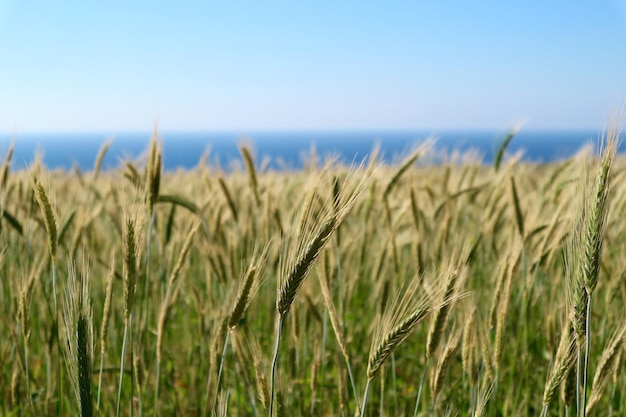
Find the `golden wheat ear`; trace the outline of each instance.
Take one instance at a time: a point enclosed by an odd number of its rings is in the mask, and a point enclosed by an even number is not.
[[[243,318],[250,303],[256,294],[264,279],[264,271],[266,267],[270,246],[268,243],[262,250],[255,249],[248,266],[243,276],[234,302],[229,315],[228,328],[232,331]]]
[[[48,246],[51,258],[54,260],[56,259],[58,242],[57,241],[57,226],[56,217],[54,213],[49,195],[40,178],[35,176],[33,186],[37,202],[41,210],[43,216],[45,228],[46,228],[48,241]]]

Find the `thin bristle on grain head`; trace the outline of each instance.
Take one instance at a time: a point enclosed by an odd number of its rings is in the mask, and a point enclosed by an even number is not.
[[[490,382],[488,378],[483,377],[477,396],[476,405],[474,410],[473,417],[481,417],[485,415],[487,410],[487,406],[488,402],[493,390],[493,383]]]
[[[57,227],[56,218],[53,211],[51,202],[45,187],[42,184],[40,178],[35,177],[33,186],[35,193],[36,199],[43,215],[44,223],[47,233],[49,250],[52,260],[56,259],[57,247]]]

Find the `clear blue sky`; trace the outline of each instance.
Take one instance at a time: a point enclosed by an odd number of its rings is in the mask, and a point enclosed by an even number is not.
[[[115,133],[131,130],[149,131],[158,119],[161,130],[221,130],[384,129],[506,129],[525,119],[529,129],[601,129],[612,107],[626,96],[626,0],[570,1],[545,0],[507,1],[296,1],[290,2],[248,1],[193,2],[185,1],[32,1],[0,0],[0,132],[67,131],[101,131]]]

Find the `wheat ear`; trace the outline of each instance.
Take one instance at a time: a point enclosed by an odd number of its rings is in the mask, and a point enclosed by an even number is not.
[[[125,355],[129,333],[132,330],[132,315],[135,298],[138,269],[138,261],[139,257],[138,250],[139,245],[140,227],[139,223],[136,217],[127,217],[123,234],[123,244],[124,260],[123,264],[124,272],[124,331],[120,364],[120,371],[118,392],[116,416],[119,417],[121,409],[121,401],[123,382]]]
[[[586,414],[591,414],[601,399],[602,395],[612,376],[614,368],[616,368],[618,357],[626,341],[626,326],[623,326],[606,346],[601,356],[596,369],[592,385],[592,389],[586,409]]]
[[[542,417],[546,416],[548,411],[548,407],[552,400],[555,393],[566,377],[568,372],[572,367],[575,361],[575,341],[570,324],[567,322],[564,326],[550,375],[544,387]]]
[[[244,160],[245,165],[248,173],[248,178],[249,184],[253,192],[255,203],[260,207],[260,196],[257,177],[253,158],[251,152],[249,148],[245,146],[240,146],[240,151]]]
[[[367,381],[361,405],[361,417],[365,415],[371,381],[375,378],[381,367],[397,347],[412,333],[415,328],[426,316],[433,307],[431,299],[420,285],[420,280],[414,278],[406,288],[402,296],[400,292],[388,306],[382,315],[379,315],[378,321],[370,349],[367,371]]]
[[[107,153],[113,141],[109,140],[103,144],[97,155],[94,163],[93,174],[93,179],[95,182],[98,178],[101,170],[103,160]]]
[[[74,264],[70,266],[68,287],[66,293],[64,313],[64,343],[66,359],[71,384],[74,390],[79,408],[81,417],[93,417],[92,379],[93,333],[91,304],[89,300],[89,276],[84,271],[79,278]]]

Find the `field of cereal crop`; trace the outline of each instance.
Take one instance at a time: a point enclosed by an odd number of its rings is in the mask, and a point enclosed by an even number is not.
[[[414,150],[399,166],[380,165],[374,154],[360,166],[348,167],[327,162],[296,172],[255,171],[254,153],[242,145],[241,154],[246,170],[226,173],[204,165],[192,171],[162,172],[160,142],[154,137],[142,163],[123,162],[117,170],[100,172],[98,158],[91,172],[49,171],[35,160],[27,170],[12,171],[10,151],[0,175],[0,415],[273,416],[530,416],[626,416],[626,375],[623,371],[626,330],[626,163],[615,151],[621,132],[617,125],[607,130],[600,153],[582,151],[570,160],[542,165],[525,163],[508,154],[490,167],[468,161],[428,165],[429,145]]]

